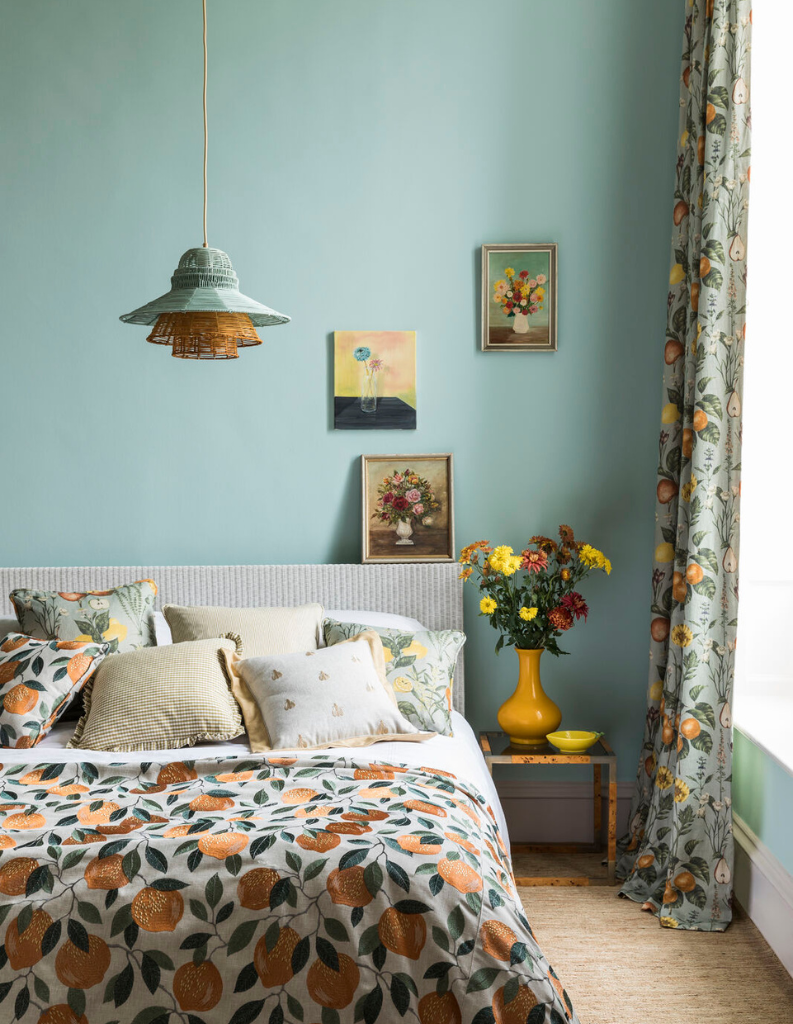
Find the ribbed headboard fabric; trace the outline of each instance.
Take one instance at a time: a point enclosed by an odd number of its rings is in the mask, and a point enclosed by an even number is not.
[[[4,616],[14,617],[8,593],[20,587],[68,592],[108,589],[143,578],[151,578],[158,586],[157,608],[163,604],[200,605],[236,607],[289,606],[318,601],[328,608],[385,612],[417,618],[430,629],[463,629],[462,587],[457,563],[409,564],[364,564],[201,566],[149,566],[0,568],[0,598]],[[455,674],[453,700],[456,711],[464,712],[464,670],[462,653]]]

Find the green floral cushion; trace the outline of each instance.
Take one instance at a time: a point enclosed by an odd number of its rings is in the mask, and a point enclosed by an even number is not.
[[[109,644],[109,653],[123,653],[145,647],[156,646],[154,622],[154,603],[157,592],[156,584],[150,580],[141,580],[111,590],[78,593],[48,592],[29,589],[15,589],[10,595],[22,632],[37,639],[105,643]]]
[[[466,638],[464,633],[454,630],[408,632],[403,630],[374,627],[360,623],[343,623],[327,618],[323,624],[325,642],[329,647],[372,628],[379,636],[383,646],[386,665],[386,675],[394,690],[400,712],[417,728],[449,736],[453,735],[451,720],[453,676],[457,658]]]
[[[0,643],[0,747],[28,748],[36,745],[43,739],[106,656],[109,645],[68,641],[42,641],[16,633],[10,633]]]

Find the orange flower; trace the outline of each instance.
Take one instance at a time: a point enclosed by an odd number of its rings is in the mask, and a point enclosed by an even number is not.
[[[552,553],[557,550],[558,546],[554,540],[543,535],[535,535],[528,540],[528,544],[535,544],[542,550],[548,553]]]
[[[459,562],[462,564],[468,564],[472,562],[477,563],[479,557],[478,552],[481,551],[488,555],[492,549],[487,540],[481,540],[464,547],[461,551]]]
[[[535,551],[527,549],[522,552],[523,560],[520,567],[530,572],[539,572],[545,570],[548,564],[548,557],[544,550]]]
[[[559,535],[563,543],[573,543],[575,539],[573,529],[568,525],[560,524],[559,529]]]

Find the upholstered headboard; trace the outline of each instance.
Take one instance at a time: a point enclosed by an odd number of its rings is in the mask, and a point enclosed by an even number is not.
[[[458,578],[459,568],[455,562],[425,564],[366,564],[222,566],[153,566],[34,568],[0,568],[0,615],[14,616],[8,593],[18,587],[74,592],[106,589],[142,578],[151,578],[158,586],[157,608],[164,603],[239,607],[288,606],[317,601],[327,608],[369,610],[405,615],[418,619],[430,629],[463,629],[462,585]],[[461,654],[456,671],[453,698],[455,709],[464,712],[464,682],[463,659]]]

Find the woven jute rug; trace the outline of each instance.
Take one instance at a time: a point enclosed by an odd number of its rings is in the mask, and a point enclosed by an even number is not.
[[[724,933],[684,932],[661,928],[654,917],[629,900],[618,898],[616,888],[532,887],[519,890],[537,940],[568,992],[582,1024],[793,1024],[793,979],[787,973],[753,924],[739,908],[730,926]]]

